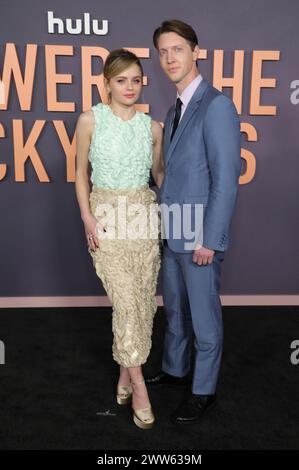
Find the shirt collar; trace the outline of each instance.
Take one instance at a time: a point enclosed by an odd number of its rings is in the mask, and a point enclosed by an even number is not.
[[[193,95],[195,91],[199,85],[203,78],[201,74],[200,74],[195,77],[195,78],[183,91],[181,95],[180,96],[177,91],[177,97],[178,99],[179,97],[185,107],[187,106]]]

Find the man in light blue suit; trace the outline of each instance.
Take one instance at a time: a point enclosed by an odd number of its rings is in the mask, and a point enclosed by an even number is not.
[[[194,228],[196,206],[202,203],[203,211],[202,231],[198,232],[190,250],[190,241],[183,232],[178,239],[175,235],[175,229],[182,226],[180,216],[170,211],[172,217],[166,222],[167,211],[162,211],[162,225],[169,225],[166,230],[163,251],[163,298],[167,321],[162,366],[162,371],[157,375],[145,381],[152,385],[170,384],[175,385],[188,383],[187,377],[190,371],[191,347],[195,345],[195,361],[191,390],[173,414],[172,421],[180,424],[197,422],[215,403],[217,382],[221,361],[223,338],[222,313],[219,293],[221,266],[229,241],[229,228],[235,205],[241,168],[240,145],[240,122],[233,102],[203,79],[198,70],[197,63],[199,50],[197,37],[192,27],[178,20],[165,21],[156,30],[153,38],[163,70],[177,88],[176,105],[171,107],[167,114],[164,129],[164,149],[165,177],[160,190],[160,204],[166,208],[176,203],[181,210],[185,204],[189,205],[192,224]]]

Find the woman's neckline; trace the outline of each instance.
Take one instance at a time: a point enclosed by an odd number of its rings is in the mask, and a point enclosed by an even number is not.
[[[103,105],[106,106],[112,115],[119,120],[123,122],[130,122],[134,120],[137,115],[137,111],[135,109],[135,113],[132,118],[125,120],[115,114],[110,106],[110,105],[106,104],[108,105]]]

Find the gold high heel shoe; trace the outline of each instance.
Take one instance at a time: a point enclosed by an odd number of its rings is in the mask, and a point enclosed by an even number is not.
[[[132,398],[132,387],[130,386],[118,386],[117,389],[117,393],[116,397],[117,399],[117,403],[120,405],[125,405],[130,403]]]
[[[153,427],[155,420],[154,414],[153,414],[151,406],[148,407],[143,409],[141,409],[135,410],[133,407],[133,420],[136,425],[137,426],[142,429],[150,429]],[[131,380],[132,385],[134,385],[144,383],[144,380],[137,382],[132,382]]]

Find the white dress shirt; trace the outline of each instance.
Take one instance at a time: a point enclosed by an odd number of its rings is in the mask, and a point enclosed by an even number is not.
[[[177,97],[178,99],[179,97],[182,102],[180,122],[188,104],[190,101],[195,91],[199,85],[203,78],[201,74],[199,74],[183,91],[181,95],[180,96],[177,92]]]

